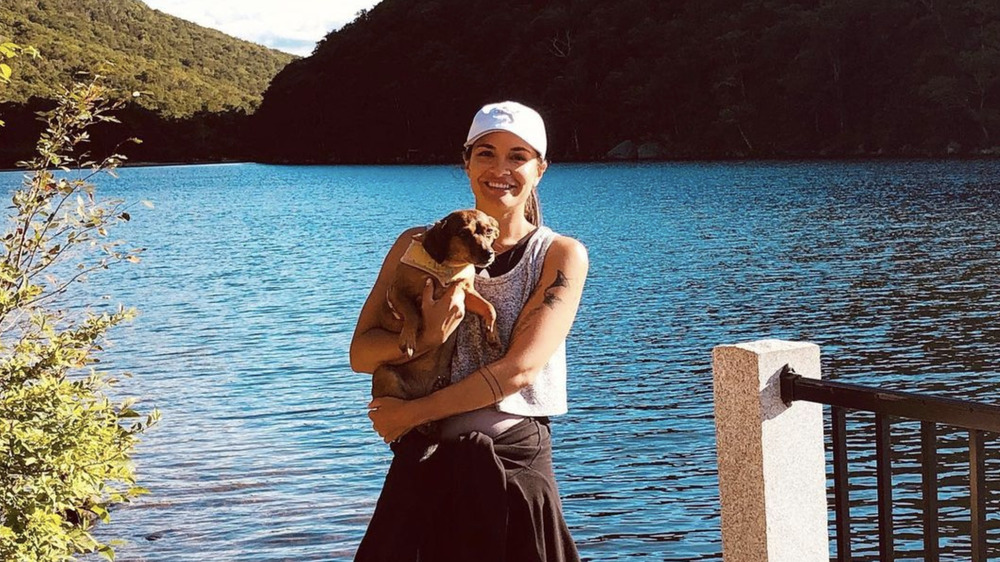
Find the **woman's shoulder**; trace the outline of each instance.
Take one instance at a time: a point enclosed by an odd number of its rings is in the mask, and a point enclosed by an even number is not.
[[[555,234],[545,254],[544,262],[546,266],[553,266],[563,268],[567,266],[572,266],[576,271],[582,269],[584,272],[589,266],[589,256],[586,248],[580,241],[568,236]]]
[[[425,232],[428,228],[428,226],[425,225],[421,226],[416,226],[408,228],[401,233],[398,238],[396,242],[404,240],[409,241],[415,235]]]
[[[589,261],[588,253],[586,247],[579,241],[572,237],[556,234],[550,245],[547,256],[553,254],[562,259],[568,259],[585,263]]]
[[[427,230],[429,226],[423,225],[425,226],[416,226],[408,228],[401,232],[397,238],[394,246],[408,245],[415,235],[421,234]]]

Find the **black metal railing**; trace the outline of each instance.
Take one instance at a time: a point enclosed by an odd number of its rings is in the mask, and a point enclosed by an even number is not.
[[[781,395],[786,404],[799,400],[829,405],[831,409],[831,424],[837,561],[851,561],[851,528],[849,499],[846,410],[874,412],[875,416],[877,507],[879,560],[886,562],[894,559],[892,478],[890,429],[891,417],[921,421],[922,488],[924,561],[939,562],[937,428],[939,424],[967,429],[969,436],[969,467],[972,562],[986,562],[986,495],[984,444],[984,432],[1000,432],[1000,406],[926,395],[802,377],[786,366],[780,375]]]

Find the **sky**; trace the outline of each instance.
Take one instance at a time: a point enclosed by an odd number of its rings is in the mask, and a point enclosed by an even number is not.
[[[303,56],[311,55],[314,45],[330,31],[336,29],[353,20],[359,11],[373,7],[380,0],[142,0],[150,7],[209,28],[217,29],[227,34],[286,52]]]

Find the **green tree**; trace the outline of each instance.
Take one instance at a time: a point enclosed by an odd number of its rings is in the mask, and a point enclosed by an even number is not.
[[[92,177],[105,171],[112,174],[125,157],[118,154],[92,161],[84,150],[92,124],[116,121],[111,113],[123,103],[111,100],[99,77],[87,83],[78,83],[58,96],[56,108],[46,114],[47,127],[37,143],[37,156],[23,164],[27,170],[22,187],[14,192],[6,230],[1,239],[4,253],[0,261],[0,560],[47,561],[73,560],[77,554],[98,552],[112,559],[114,550],[91,534],[95,523],[109,521],[109,508],[146,491],[137,485],[131,456],[140,434],[159,418],[155,410],[143,417],[136,411],[133,400],[108,397],[118,378],[95,367],[107,331],[135,315],[130,309],[102,310],[73,291],[77,282],[120,261],[137,261],[139,251],[122,249],[123,243],[109,239],[109,228],[131,218],[123,202],[96,198]],[[6,61],[25,50],[6,42],[0,48]],[[13,72],[2,71],[6,84]]]

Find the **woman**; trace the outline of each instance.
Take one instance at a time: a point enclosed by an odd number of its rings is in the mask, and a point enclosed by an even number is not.
[[[426,288],[422,304],[424,323],[416,354],[442,344],[457,330],[450,385],[423,398],[407,401],[383,396],[368,404],[373,427],[395,452],[383,491],[355,560],[434,561],[443,560],[550,561],[579,560],[565,523],[552,471],[548,417],[566,412],[565,340],[577,311],[589,265],[586,250],[577,240],[556,234],[541,224],[537,187],[547,167],[545,127],[539,113],[514,101],[484,106],[475,116],[465,144],[464,164],[477,208],[498,220],[501,232],[494,245],[496,260],[476,278],[476,289],[497,308],[501,348],[487,345],[478,317],[465,318],[463,295],[451,290],[435,301]],[[398,334],[383,329],[378,320],[395,267],[417,229],[406,230],[391,248],[360,315],[350,350],[352,369],[370,374],[382,363],[398,364],[408,359],[398,348]],[[443,439],[435,454],[425,457],[426,445],[414,427],[441,419]]]

